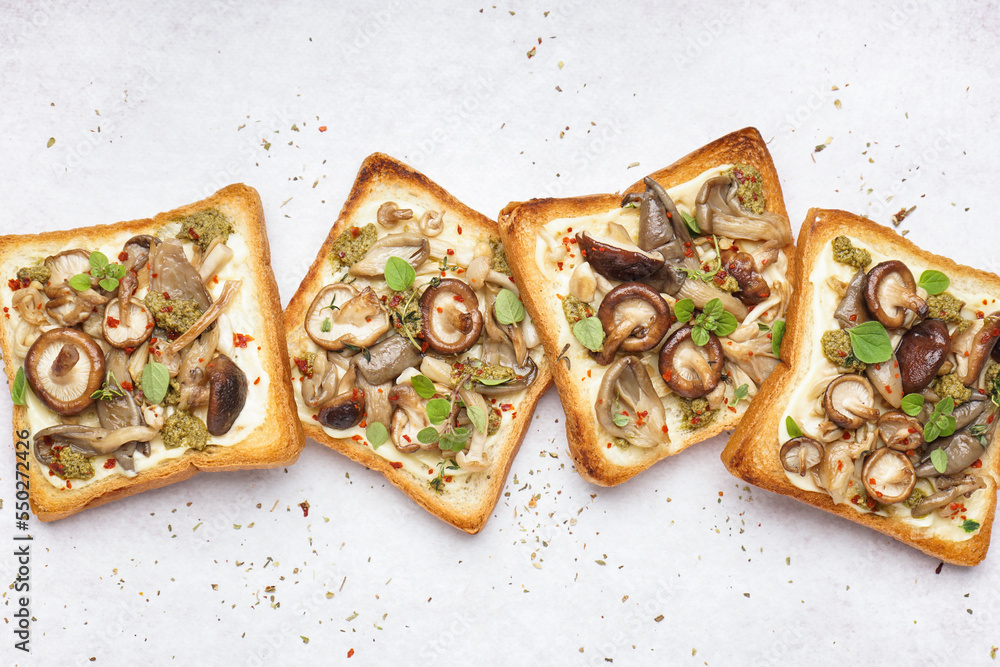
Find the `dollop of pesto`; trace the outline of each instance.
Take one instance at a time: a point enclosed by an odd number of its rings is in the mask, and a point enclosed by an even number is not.
[[[62,479],[77,479],[86,480],[94,476],[95,470],[90,460],[86,457],[68,447],[52,448],[52,460],[48,467]]]
[[[489,244],[493,253],[493,258],[492,270],[497,271],[511,277],[512,273],[506,258],[505,249],[500,239],[490,237]]]
[[[502,421],[502,411],[496,407],[491,407],[488,419],[487,435],[491,436],[499,431]]]
[[[821,337],[821,347],[826,358],[836,366],[851,371],[861,372],[865,370],[866,364],[855,357],[852,348],[849,334],[843,330],[827,330]]]
[[[352,265],[364,257],[367,252],[377,239],[377,230],[374,223],[370,223],[362,227],[350,227],[344,230],[335,240],[331,248],[330,259],[334,273]]]
[[[724,174],[737,183],[737,198],[742,208],[748,211],[759,214],[764,212],[766,203],[763,189],[761,173],[754,167],[746,164],[736,164],[724,173]]]
[[[619,448],[625,450],[631,446],[631,442],[625,438],[617,437],[613,437],[612,440],[613,444]]]
[[[568,294],[562,298],[562,307],[564,315],[567,321],[571,326],[580,321],[588,318],[594,316],[595,312],[593,308],[588,304]]]
[[[929,311],[928,317],[942,320],[953,323],[960,323],[963,319],[960,312],[965,303],[956,298],[949,292],[946,291],[936,295],[929,295],[926,300]]]
[[[162,293],[150,292],[144,299],[145,305],[153,315],[157,326],[165,330],[180,334],[186,331],[202,316],[203,312],[199,305],[194,300],[181,298],[167,299]]]
[[[215,209],[210,209],[198,212],[180,219],[180,231],[175,235],[178,240],[195,242],[204,252],[215,238],[221,238],[223,243],[227,242],[230,235],[233,231],[233,226],[221,212]]]
[[[934,380],[931,386],[933,391],[942,399],[948,396],[953,397],[955,407],[969,400],[972,392],[970,388],[963,385],[957,373],[951,373],[939,377]]]
[[[37,281],[44,285],[51,278],[51,270],[42,264],[39,264],[18,269],[16,276],[23,284],[24,280],[28,282]]]
[[[984,376],[986,390],[990,398],[995,406],[1000,406],[1000,364],[994,363],[990,361]]]
[[[303,377],[311,378],[313,374],[313,366],[316,354],[310,351],[306,350],[293,358],[293,362]]]
[[[389,312],[390,322],[396,331],[406,338],[413,341],[421,335],[422,329],[422,318],[419,303],[420,294],[414,286],[405,291],[394,293],[390,296],[383,296],[382,300]]]
[[[834,260],[857,268],[863,268],[869,265],[872,260],[871,253],[867,250],[856,248],[847,236],[837,236],[832,242]]]
[[[203,450],[208,444],[209,433],[206,424],[197,417],[187,412],[177,411],[165,419],[161,434],[164,444],[168,448],[183,447],[187,449]]]
[[[927,494],[919,488],[915,488],[907,499],[903,501],[904,505],[912,510],[914,509]]]
[[[738,281],[732,276],[724,271],[720,271],[713,280],[713,283],[722,290],[729,293],[734,293],[740,291],[740,287]],[[720,274],[724,275],[720,283],[719,276]]]
[[[708,401],[704,398],[688,399],[680,398],[680,403],[682,411],[682,426],[687,430],[694,430],[706,427],[714,421],[719,410],[710,410]]]
[[[493,385],[501,384],[515,380],[517,376],[515,371],[511,368],[500,365],[491,365],[483,363],[475,365],[461,364],[456,364],[457,368],[452,371],[452,376],[453,380],[457,380],[463,375],[469,373],[471,380],[484,384]]]

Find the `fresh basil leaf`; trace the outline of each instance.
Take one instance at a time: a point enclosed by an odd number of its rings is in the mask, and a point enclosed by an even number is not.
[[[951,415],[945,415],[939,423],[940,437],[946,437],[952,435],[955,431],[957,427],[957,421],[955,417]]]
[[[451,411],[452,406],[449,400],[441,398],[436,398],[428,401],[426,408],[427,415],[430,422],[435,425],[440,425],[446,420]]]
[[[485,433],[487,428],[486,415],[483,409],[478,406],[472,405],[474,406],[468,406],[466,410],[470,420],[477,431],[481,433]]]
[[[18,368],[14,381],[11,388],[11,399],[14,404],[23,406],[27,404],[25,395],[27,386],[26,377],[23,366]]]
[[[99,251],[94,251],[89,256],[89,263],[92,268],[96,270],[100,270],[108,266],[108,259],[106,255]]]
[[[930,456],[931,463],[938,472],[943,474],[947,468],[948,460],[948,455],[942,448],[937,448],[931,451]]]
[[[921,394],[912,393],[904,396],[901,402],[901,408],[907,415],[914,416],[918,415],[921,411],[925,400]]]
[[[112,278],[103,278],[99,281],[99,285],[105,290],[110,292],[116,289],[119,284],[119,280]]]
[[[786,429],[790,437],[791,438],[795,438],[802,437],[803,433],[798,425],[790,415],[786,417]]]
[[[411,265],[400,257],[392,256],[387,261],[385,265],[384,273],[386,281],[389,287],[395,291],[404,291],[412,285],[415,279],[415,271]]]
[[[938,402],[933,412],[941,415],[950,415],[954,409],[954,398],[951,396],[947,396],[943,399]]]
[[[475,380],[479,383],[483,385],[490,386],[494,386],[498,385],[503,384],[510,381],[510,379],[491,378],[481,377],[476,377]]]
[[[674,304],[674,314],[678,322],[685,323],[689,322],[694,311],[694,305],[692,299],[682,299]]]
[[[961,526],[964,531],[968,533],[971,533],[975,531],[980,527],[980,523],[976,521],[970,519],[966,519]]]
[[[931,418],[924,426],[924,441],[929,443],[937,439],[940,433],[936,421]]]
[[[162,402],[166,396],[169,386],[170,377],[169,372],[165,365],[155,361],[149,361],[145,367],[142,374],[142,391],[148,403],[157,404]]]
[[[507,325],[513,324],[522,321],[525,316],[525,309],[519,298],[511,291],[507,289],[502,289],[497,295],[494,305],[494,312],[497,320],[500,324]]]
[[[385,425],[380,422],[373,422],[366,427],[366,437],[367,439],[374,449],[376,449],[386,442],[390,436]]]
[[[785,321],[779,320],[774,323],[772,330],[772,335],[771,344],[773,356],[780,358],[780,351],[781,345],[785,331]]]
[[[428,399],[432,398],[436,392],[436,388],[431,380],[422,374],[418,374],[410,378],[411,385],[421,398]]]
[[[691,339],[697,346],[704,346],[710,341],[710,333],[700,326],[695,326],[691,332]]]
[[[748,384],[744,383],[738,387],[735,391],[733,401],[731,402],[730,407],[735,407],[740,401],[745,399],[748,397],[749,391]]]
[[[889,360],[892,356],[892,346],[888,333],[882,324],[874,319],[847,330],[850,337],[853,352],[855,357],[865,363],[881,363]]]
[[[431,427],[427,427],[417,432],[417,437],[418,441],[424,444],[430,444],[439,441],[439,435],[437,429]]]
[[[724,311],[719,315],[717,316],[714,330],[717,336],[726,336],[734,332],[739,325],[739,324],[735,317],[731,313]]]
[[[595,316],[591,316],[575,323],[572,328],[573,336],[586,348],[594,352],[600,351],[604,341],[604,330],[600,320]]]
[[[123,278],[126,272],[126,266],[116,263],[109,265],[107,273],[108,276],[119,280]]]
[[[449,433],[443,433],[438,443],[438,447],[442,450],[459,451],[463,450],[467,444],[468,440],[468,435],[462,436],[457,433],[459,429],[456,429],[455,432]],[[469,429],[464,429],[467,433]]]
[[[69,285],[75,290],[81,292],[85,291],[91,288],[91,278],[89,275],[80,273],[75,275],[69,279]]]
[[[619,427],[624,427],[629,424],[629,419],[626,415],[619,413],[615,413],[612,418],[615,425]]]
[[[707,302],[703,310],[704,314],[709,318],[717,319],[723,312],[725,312],[723,304],[719,298],[714,298]]]
[[[950,280],[947,275],[939,271],[933,270],[925,270],[922,273],[918,282],[918,286],[924,289],[931,295],[936,295],[947,290],[950,285]]]

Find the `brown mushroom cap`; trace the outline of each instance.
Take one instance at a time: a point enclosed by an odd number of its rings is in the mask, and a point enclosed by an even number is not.
[[[971,386],[977,381],[984,365],[996,347],[997,340],[1000,339],[1000,311],[987,315],[979,330],[974,336],[969,352],[968,361],[965,374],[960,379],[965,386]]]
[[[115,299],[107,305],[102,319],[103,337],[111,345],[118,348],[135,348],[151,337],[155,323],[152,315],[143,302],[133,298],[128,305],[128,318],[122,317],[120,299]]]
[[[903,452],[919,450],[923,443],[923,426],[917,418],[910,416],[899,410],[892,410],[881,415],[876,423],[881,438],[889,448]]]
[[[625,228],[616,223],[610,223],[606,236],[595,236],[588,230],[577,233],[576,238],[582,254],[592,266],[596,272],[612,280],[625,281],[632,281],[649,275],[660,269],[664,263],[663,255],[658,252],[643,250],[633,242]]]
[[[907,331],[901,338],[896,351],[896,357],[899,363],[899,370],[904,394],[920,392],[934,380],[939,370],[945,362],[950,351],[952,343],[947,326],[942,320],[930,319],[919,323]]]
[[[227,356],[220,353],[208,363],[206,370],[209,386],[208,413],[206,423],[210,434],[217,436],[227,433],[232,427],[245,405],[248,392],[248,384],[246,374]]]
[[[829,419],[839,427],[847,429],[859,429],[867,420],[876,419],[879,415],[879,411],[874,406],[874,390],[865,377],[857,374],[843,374],[831,381],[827,387],[823,401],[824,409]]]
[[[598,364],[603,365],[609,364],[619,349],[626,352],[643,352],[654,348],[665,335],[671,324],[671,314],[668,304],[653,287],[637,282],[628,282],[617,286],[607,293],[601,303],[597,315],[604,329],[605,337],[603,349],[594,357]]]
[[[866,305],[864,290],[867,277],[863,268],[859,268],[848,285],[845,294],[839,303],[834,315],[842,329],[849,329],[870,320]]]
[[[800,436],[784,443],[780,448],[779,455],[783,468],[789,472],[796,473],[804,477],[808,471],[817,466],[822,462],[824,454],[824,448],[822,444],[808,437]]]
[[[47,295],[51,298],[55,297],[54,291],[75,275],[83,273],[88,273],[91,269],[89,262],[90,253],[82,249],[71,249],[45,258],[44,265],[52,271],[45,289]]]
[[[105,373],[105,357],[100,345],[89,336],[78,329],[62,328],[42,333],[28,351],[24,363],[26,379],[37,397],[53,412],[66,416],[78,414],[95,402],[91,395],[103,385]]]
[[[326,286],[318,292],[307,312],[305,320],[305,329],[310,338],[325,350],[338,351],[349,345],[357,347],[366,347],[376,342],[380,336],[388,330],[390,325],[386,313],[382,310],[378,297],[369,286],[359,293],[351,284],[335,283]]]
[[[422,318],[422,336],[430,348],[439,353],[449,355],[461,353],[471,348],[478,340],[484,325],[484,319],[479,307],[478,297],[469,285],[459,279],[445,278],[436,286],[429,286],[421,296],[420,303]]]
[[[723,269],[737,281],[740,289],[733,295],[746,305],[751,306],[762,302],[770,296],[770,288],[764,278],[756,269],[753,258],[750,254],[738,250],[734,246],[721,251],[721,260]]]
[[[917,295],[914,277],[908,267],[898,259],[879,263],[868,272],[864,292],[866,303],[871,314],[886,327],[895,328],[903,326],[907,309],[914,312],[921,318],[928,316],[928,307],[925,301]]]
[[[371,384],[378,385],[395,380],[406,368],[415,367],[421,363],[422,356],[409,340],[399,335],[391,335],[369,348],[367,357],[360,355],[354,357],[353,361],[359,372]]]
[[[686,325],[673,333],[664,344],[659,355],[659,371],[661,376],[672,390],[679,395],[686,398],[697,398],[702,397],[714,390],[721,378],[724,357],[721,343],[715,333],[710,333],[708,344],[698,347],[691,339],[692,327]]]
[[[904,454],[889,448],[880,448],[866,458],[862,471],[862,478],[863,484],[870,497],[885,505],[904,501],[911,495],[916,483],[916,476],[912,463]]]
[[[328,403],[322,407],[317,416],[318,421],[323,425],[336,430],[344,430],[352,427],[360,422],[364,411],[364,394],[359,390],[353,389],[336,396]]]
[[[376,217],[379,224],[387,229],[395,227],[400,221],[412,218],[413,214],[412,209],[400,209],[396,203],[388,200],[379,207]]]

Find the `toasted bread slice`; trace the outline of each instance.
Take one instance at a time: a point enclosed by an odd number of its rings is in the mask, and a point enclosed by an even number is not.
[[[833,260],[832,240],[845,235],[855,247],[870,251],[873,258],[867,269],[866,282],[877,264],[889,260],[900,260],[918,281],[926,269],[942,272],[951,280],[947,292],[967,303],[959,313],[966,320],[972,337],[996,309],[1000,293],[1000,278],[927,252],[887,228],[844,211],[812,209],[808,213],[798,239],[798,255],[793,265],[794,291],[781,355],[790,363],[776,370],[729,440],[721,458],[732,474],[763,488],[780,493],[887,534],[926,553],[950,563],[972,566],[982,560],[989,546],[1000,457],[990,454],[997,445],[991,426],[996,408],[989,398],[997,392],[986,381],[992,362],[987,361],[969,388],[970,407],[984,409],[968,428],[981,422],[980,437],[993,440],[976,462],[956,474],[984,487],[968,496],[962,494],[920,519],[918,502],[948,483],[921,477],[909,499],[913,510],[900,502],[880,503],[910,492],[901,487],[890,492],[868,468],[858,471],[874,446],[885,448],[883,437],[864,439],[871,420],[857,431],[840,429],[827,433],[828,444],[821,443],[825,467],[803,464],[804,475],[786,470],[778,456],[782,446],[791,436],[786,420],[791,417],[806,436],[821,441],[828,426],[819,425],[829,417],[821,401],[832,378],[849,373],[831,363],[824,353],[823,333],[840,327],[833,315],[845,285],[858,269]],[[919,428],[907,431],[913,439],[896,454],[903,487],[909,478],[903,456],[920,470],[921,460],[949,438],[927,445]],[[903,329],[890,329],[895,356],[884,364],[875,364],[875,369],[898,367],[891,377],[905,383],[916,367],[904,362],[896,340]],[[874,393],[875,405],[883,415],[905,390],[890,385]],[[947,304],[929,300],[931,317],[945,314]],[[846,454],[860,462],[852,467],[839,448],[847,451],[857,442],[856,452]],[[916,417],[926,426],[931,402]],[[849,472],[849,481],[841,480],[832,473],[835,468]],[[924,462],[922,474],[939,475]],[[861,306],[862,317],[874,317],[867,306]],[[946,323],[951,333],[957,333],[957,321]],[[960,354],[960,336],[955,336],[954,351]],[[926,291],[919,289],[919,296],[929,299]],[[842,502],[835,504],[832,493],[836,493]]]
[[[493,325],[486,286],[516,290],[513,280],[503,273],[502,252],[495,222],[466,206],[422,174],[388,156],[376,153],[364,160],[344,208],[285,312],[289,354],[293,360],[293,383],[298,413],[308,436],[367,467],[381,472],[388,480],[433,515],[471,534],[480,531],[488,520],[502,490],[513,459],[526,432],[537,400],[552,383],[548,364],[529,319],[513,325],[524,331],[528,356],[535,368],[533,381],[512,394],[484,399],[492,421],[500,420],[498,430],[485,437],[482,462],[473,463],[475,440],[485,434],[471,423],[465,452],[442,454],[441,446],[417,440],[414,424],[425,418],[430,396],[415,396],[412,377],[426,373],[433,376],[438,399],[451,400],[461,369],[453,365],[487,357],[483,345],[491,337],[486,326],[462,344],[441,349],[458,349],[467,343],[473,346],[455,354],[440,353],[430,342],[419,303],[434,281],[470,281],[469,264],[479,258],[479,267],[491,270],[487,282],[462,295],[449,296],[428,309],[436,324],[444,309],[457,302],[457,331],[475,319],[468,305],[474,304],[484,324]],[[362,374],[356,367],[366,355],[380,363],[381,352],[368,353],[376,339],[334,351],[340,344],[325,342],[326,350],[320,347],[304,326],[321,289],[338,282],[348,282],[357,294],[371,287],[390,316],[377,340],[392,339],[413,356],[406,366],[391,370],[380,386],[370,385],[366,396],[355,387]],[[382,258],[367,275],[351,275],[375,255],[350,243],[380,240],[401,233],[428,244],[429,255],[411,262],[416,268],[411,292],[395,293],[382,274],[388,258]],[[337,299],[324,310],[327,317],[312,335],[325,341],[323,332],[341,331],[343,297]],[[408,217],[383,225],[378,210],[391,201]],[[316,369],[315,362],[343,365],[333,391],[333,377]],[[332,382],[329,395],[316,394],[308,385],[325,377]],[[349,417],[331,412],[336,396],[347,398]],[[390,428],[389,438],[382,443],[373,430],[375,420]],[[390,406],[375,408],[371,398],[389,392]],[[404,330],[410,340],[399,337],[404,316],[408,327],[419,321],[422,331]],[[451,402],[456,407],[467,398],[461,395]],[[311,397],[312,407],[303,396],[303,389]],[[353,371],[356,382],[345,383]],[[409,415],[401,406],[411,402]],[[392,387],[403,387],[403,398]],[[492,389],[511,385],[500,381]],[[371,314],[379,323],[383,313]],[[437,360],[437,372],[428,369]],[[336,269],[330,258],[339,258]],[[460,386],[473,387],[469,380]]]
[[[0,335],[7,376],[13,388],[29,347],[45,331],[60,329],[61,325],[43,305],[51,302],[40,284],[17,278],[19,268],[38,266],[48,257],[73,249],[82,249],[85,266],[87,254],[99,250],[114,264],[129,261],[123,248],[127,240],[139,235],[153,235],[163,240],[173,238],[189,216],[212,210],[219,212],[232,229],[227,245],[235,251],[232,259],[221,265],[205,286],[212,299],[218,299],[227,279],[242,279],[242,286],[214,325],[219,331],[217,350],[232,359],[247,378],[247,399],[227,433],[209,437],[209,445],[200,450],[182,446],[167,450],[159,433],[150,442],[150,455],[134,454],[134,474],[128,473],[114,455],[92,453],[89,459],[95,472],[89,479],[63,479],[29,452],[35,434],[45,427],[69,422],[98,427],[97,402],[75,416],[63,417],[49,409],[30,388],[15,387],[27,405],[14,405],[13,423],[19,459],[27,462],[31,508],[43,522],[63,518],[90,507],[183,480],[201,471],[222,471],[283,466],[295,461],[304,444],[304,435],[294,414],[278,291],[271,269],[268,240],[259,196],[255,190],[239,183],[225,188],[206,199],[147,219],[70,230],[0,237],[0,274],[10,280],[0,291],[5,317]],[[82,323],[69,326],[76,331],[89,330],[106,353],[111,347],[102,336],[106,305],[98,305]],[[115,378],[122,386],[112,386],[106,377],[102,388],[120,392],[125,384],[141,409],[145,402],[138,388],[140,378]],[[145,419],[163,419],[174,410],[151,405]],[[151,273],[145,262],[133,276],[146,273],[135,296],[139,300],[147,290],[142,285]],[[12,303],[33,292],[37,300],[19,308]],[[32,310],[41,318],[39,327],[24,319],[23,313]],[[192,413],[202,421],[207,420],[206,407],[192,408]],[[103,295],[108,304],[116,303],[117,290]],[[183,243],[189,258],[195,243]],[[44,287],[57,288],[55,274]],[[101,297],[96,284],[89,294]],[[119,322],[112,317],[107,324],[116,328]],[[134,349],[123,348],[131,360]],[[164,334],[154,328],[153,337]]]
[[[588,292],[594,278],[585,268],[595,260],[585,261],[576,236],[579,232],[610,233],[609,221],[624,226],[632,243],[642,244],[640,210],[622,209],[623,197],[617,193],[559,199],[539,199],[509,204],[499,215],[500,229],[516,279],[524,286],[525,304],[538,325],[548,358],[560,360],[552,371],[566,415],[567,439],[579,473],[593,483],[609,486],[622,483],[662,459],[734,426],[747,408],[747,400],[736,400],[736,392],[744,383],[751,398],[759,384],[726,362],[724,367],[729,378],[720,380],[706,414],[702,404],[681,400],[660,376],[657,355],[682,325],[676,322],[653,348],[639,354],[664,411],[662,427],[648,418],[643,447],[628,438],[616,440],[609,428],[601,425],[596,409],[604,404],[599,395],[608,364],[599,365],[574,333],[570,318],[580,318],[579,303],[566,300],[570,295],[583,296],[589,311],[599,315],[603,297],[600,281],[596,292]],[[764,376],[778,362],[771,351],[769,326],[782,318],[790,290],[784,271],[794,252],[779,181],[766,146],[756,129],[749,128],[724,136],[649,176],[667,191],[682,213],[693,215],[695,200],[705,179],[722,174],[732,165],[749,165],[759,173],[749,178],[760,187],[777,244],[768,266],[761,266],[769,258],[761,240],[747,242],[742,218],[718,235],[726,246],[728,233],[740,249],[759,254],[755,263],[765,277],[775,300],[750,317],[740,301],[715,289],[714,293],[728,299],[726,308],[736,310],[751,329],[747,341],[759,347]],[[623,430],[643,427],[643,410],[613,409],[614,418],[625,424]],[[611,268],[596,269],[598,282],[607,273],[604,287],[622,285],[629,280],[646,281],[646,277],[611,278]],[[683,292],[663,294],[672,313]],[[714,253],[712,235],[696,236],[707,243],[699,246]],[[626,189],[626,193],[641,193],[646,186],[642,180]],[[565,304],[573,302],[576,313],[566,314]],[[708,255],[688,245],[683,252]],[[689,276],[690,284],[709,284]],[[712,372],[721,373],[718,363],[712,363]],[[614,358],[620,361],[626,356],[619,350]],[[753,322],[768,323],[759,328]]]

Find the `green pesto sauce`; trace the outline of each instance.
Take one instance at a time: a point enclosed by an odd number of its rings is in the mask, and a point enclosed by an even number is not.
[[[68,447],[63,447],[57,451],[53,447],[53,461],[49,464],[50,469],[63,479],[77,479],[86,480],[94,476],[95,470],[90,460],[86,457]]]
[[[492,270],[497,271],[511,277],[512,273],[507,261],[504,247],[500,239],[494,238],[490,238],[489,243],[493,253],[493,258]]]
[[[703,398],[690,399],[680,398],[680,403],[682,411],[682,421],[683,427],[687,430],[694,430],[706,427],[712,423],[717,415],[718,410],[710,410],[707,399]]]
[[[859,268],[863,268],[869,265],[872,260],[870,251],[854,247],[849,238],[845,236],[839,236],[832,240],[833,256],[835,261]]]
[[[722,290],[729,293],[734,293],[740,291],[740,287],[738,281],[732,276],[726,273],[723,281],[720,285],[717,281],[713,280],[713,283]]]
[[[233,226],[221,212],[215,209],[210,209],[198,212],[180,219],[180,229],[175,238],[185,241],[190,241],[197,244],[204,252],[215,238],[221,238],[223,243],[227,242],[230,235],[233,231]]]
[[[863,372],[867,365],[854,357],[849,334],[843,330],[828,330],[822,336],[820,341],[824,356],[834,365],[849,371]]]
[[[309,351],[304,351],[292,359],[302,375],[308,378],[312,377],[316,353]]]
[[[929,318],[940,319],[952,323],[959,323],[963,321],[960,312],[965,303],[946,291],[936,295],[929,295],[926,301],[929,309]]]
[[[157,326],[163,329],[180,334],[188,330],[204,313],[195,300],[179,298],[167,299],[161,293],[151,292],[144,298],[144,303],[153,315]]]
[[[370,223],[362,227],[350,227],[344,230],[336,239],[331,248],[330,260],[334,273],[350,266],[362,259],[369,249],[377,239],[377,231],[374,223]]]
[[[564,315],[567,321],[571,326],[578,322],[594,315],[594,309],[588,304],[583,302],[571,295],[567,294],[562,300],[562,306]]]
[[[757,169],[752,166],[744,164],[736,164],[724,173],[737,183],[737,198],[742,208],[753,213],[762,214],[766,204],[761,175]]]
[[[33,266],[25,267],[18,269],[17,274],[17,278],[22,281],[27,280],[28,282],[37,281],[44,285],[51,278],[51,270],[42,264],[38,264]]]
[[[996,382],[997,376],[1000,375],[1000,364],[996,363],[992,361],[988,361],[988,365],[984,376],[986,387],[992,387]]]
[[[165,421],[161,433],[166,448],[182,447],[188,449],[203,450],[208,444],[209,435],[206,424],[197,417],[187,412],[178,411],[170,415]]]
[[[487,435],[491,436],[499,431],[502,421],[502,411],[496,407],[492,407],[489,414],[488,421]]]
[[[419,304],[420,294],[414,286],[405,291],[394,293],[391,297],[383,297],[389,311],[390,321],[395,330],[412,341],[422,334],[422,319]]]
[[[971,398],[971,388],[964,386],[956,372],[939,377],[932,382],[932,390],[942,399],[949,396],[953,398],[955,407],[967,401]]]
[[[927,494],[919,488],[915,488],[911,494],[907,499],[903,501],[904,505],[912,510],[917,506],[922,499],[926,497]]]
[[[623,450],[628,449],[632,443],[628,440],[624,438],[618,437],[613,437],[612,441],[614,445]]]

